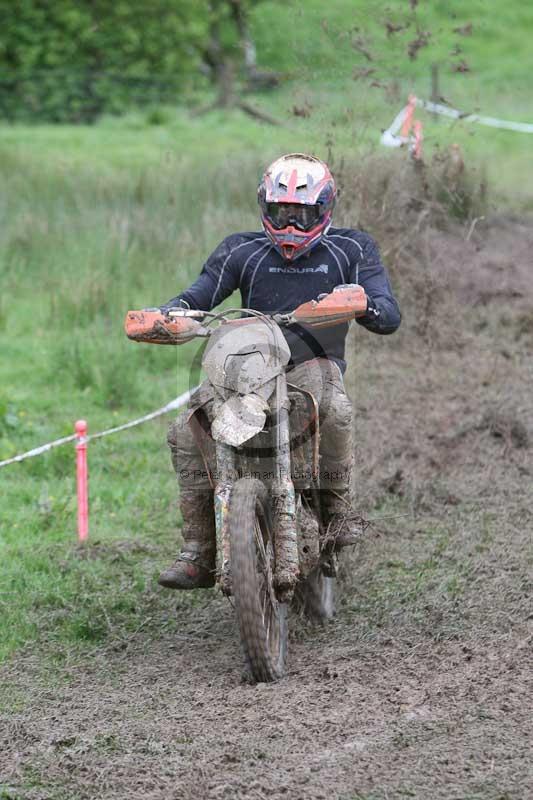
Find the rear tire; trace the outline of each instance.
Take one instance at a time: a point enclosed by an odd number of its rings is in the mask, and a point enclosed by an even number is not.
[[[302,612],[309,621],[318,624],[324,624],[333,619],[336,613],[335,602],[335,587],[334,578],[325,576],[322,571],[320,564],[309,575],[297,588],[295,596],[295,609]]]
[[[268,682],[276,680],[284,674],[288,645],[287,606],[277,601],[274,589],[274,535],[267,489],[260,480],[243,478],[234,483],[229,504],[229,524],[232,589],[241,641],[247,669],[254,682]]]

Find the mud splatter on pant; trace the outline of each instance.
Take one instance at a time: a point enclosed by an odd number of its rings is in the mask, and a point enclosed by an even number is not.
[[[298,365],[287,373],[287,382],[314,394],[319,406],[320,436],[320,481],[323,509],[326,514],[345,511],[351,500],[350,485],[353,462],[353,440],[352,407],[345,390],[342,375],[336,363],[325,359],[314,359]],[[186,548],[195,552],[210,554],[214,547],[214,534],[215,528],[211,486],[205,465],[191,428],[187,421],[190,411],[185,411],[171,424],[168,434],[168,442],[180,489],[180,507],[183,518],[182,533]],[[203,383],[191,401],[192,407],[205,403],[208,410],[211,393],[208,383]],[[211,445],[209,456],[214,455],[214,449]]]
[[[314,394],[319,406],[320,436],[320,485],[323,492],[334,491],[349,502],[350,496],[350,483],[353,464],[353,415],[351,403],[346,393],[342,375],[336,363],[327,359],[314,359],[298,365],[287,374],[287,382]]]

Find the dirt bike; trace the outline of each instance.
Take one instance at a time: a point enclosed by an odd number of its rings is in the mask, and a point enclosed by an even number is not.
[[[218,313],[182,309],[131,311],[126,316],[125,330],[131,340],[163,344],[180,344],[200,337],[208,340],[201,362],[211,390],[209,415],[203,402],[192,409],[189,418],[213,488],[216,528],[217,565],[216,582],[224,594],[233,598],[246,667],[252,680],[261,682],[277,680],[285,673],[288,644],[287,606],[295,601],[308,616],[326,618],[334,614],[333,580],[330,576],[332,550],[324,545],[325,533],[320,511],[318,455],[319,429],[318,405],[312,394],[290,384],[285,371],[291,354],[281,329],[288,324],[322,327],[348,322],[366,310],[366,296],[360,286],[350,285],[338,288],[319,301],[308,301],[289,314],[268,316],[250,309],[231,309]]]

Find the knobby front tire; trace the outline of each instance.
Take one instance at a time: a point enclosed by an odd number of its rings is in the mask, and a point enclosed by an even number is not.
[[[267,490],[264,484],[256,479],[242,478],[235,483],[231,493],[229,508],[229,522],[232,587],[236,613],[246,665],[252,679],[257,682],[268,682],[276,680],[284,674],[287,655],[288,641],[287,607],[276,599],[273,583],[274,571],[274,534]]]

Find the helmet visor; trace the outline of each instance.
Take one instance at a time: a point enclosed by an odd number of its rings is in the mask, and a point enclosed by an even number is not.
[[[311,230],[319,221],[321,206],[317,204],[315,205],[308,205],[293,203],[267,203],[267,216],[274,228],[281,229],[291,225],[303,231]]]

